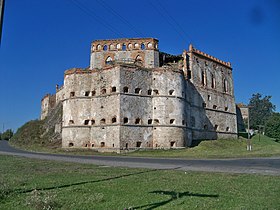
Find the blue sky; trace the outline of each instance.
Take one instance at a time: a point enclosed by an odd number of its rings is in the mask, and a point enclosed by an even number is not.
[[[232,62],[236,102],[248,103],[249,99],[253,94],[258,92],[264,95],[271,95],[278,112],[280,111],[280,40],[280,2],[276,0],[199,0],[176,0],[172,1],[164,0],[151,0],[135,1],[121,0],[117,1],[109,0],[24,0],[6,0],[2,42],[0,49],[0,88],[1,92],[0,113],[0,131],[2,127],[16,129],[29,120],[38,118],[40,114],[40,102],[45,93],[55,93],[55,84],[63,84],[63,74],[65,70],[74,67],[89,67],[90,42],[96,39],[105,39],[139,37],[151,37],[159,39],[159,47],[161,51],[173,54],[180,54],[191,43],[197,48],[222,60]]]

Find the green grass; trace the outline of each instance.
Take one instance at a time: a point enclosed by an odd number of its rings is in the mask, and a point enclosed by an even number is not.
[[[273,139],[263,135],[260,136],[260,142],[258,134],[251,139],[253,148],[252,152],[246,150],[247,143],[247,139],[241,138],[237,139],[217,140],[207,141],[203,141],[197,146],[192,148],[164,150],[160,149],[156,150],[141,150],[129,153],[121,154],[128,156],[135,156],[158,157],[183,158],[193,159],[204,158],[225,158],[258,157],[280,156],[280,142],[278,142]],[[90,149],[69,149],[53,148],[38,144],[34,144],[28,145],[21,145],[19,147],[27,150],[44,152],[57,153],[71,154],[84,155],[119,155],[114,153],[97,153]],[[18,146],[15,141],[12,141],[11,144],[17,147]]]
[[[48,209],[82,209],[133,209],[243,209],[278,209],[280,205],[280,189],[280,176],[247,175],[219,173],[190,172],[167,170],[133,169],[123,168],[106,167],[83,164],[37,160],[8,156],[0,155],[0,209]]]
[[[242,138],[236,139],[221,140],[207,141],[203,141],[197,146],[192,148],[188,148],[176,150],[172,149],[172,150],[142,151],[137,151],[128,155],[135,156],[165,157],[191,158],[229,158],[252,157],[259,157],[280,156],[280,142],[278,142],[273,139],[263,135],[260,136],[260,141],[258,134],[251,139],[253,151],[247,151],[247,139]]]

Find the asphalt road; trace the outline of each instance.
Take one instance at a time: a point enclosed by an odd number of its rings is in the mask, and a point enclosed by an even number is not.
[[[0,143],[0,154],[19,156],[28,158],[32,158],[48,160],[83,163],[119,167],[143,168],[160,169],[167,169],[189,171],[197,171],[218,172],[241,173],[257,174],[270,175],[280,175],[280,157],[268,158],[257,158],[235,159],[208,159],[202,160],[170,158],[155,158],[133,157],[121,156],[123,157],[113,156],[83,156],[69,155],[51,154],[30,152],[16,149],[10,146],[7,141],[2,140]]]

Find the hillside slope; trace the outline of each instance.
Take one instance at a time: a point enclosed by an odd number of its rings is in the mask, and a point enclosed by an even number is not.
[[[62,105],[60,102],[55,108],[51,110],[48,116],[43,120],[32,120],[26,123],[21,127],[17,131],[10,141],[11,144],[20,147],[27,148],[33,145],[39,146],[50,147],[54,148],[61,147],[61,143],[62,139],[61,136],[62,114]]]

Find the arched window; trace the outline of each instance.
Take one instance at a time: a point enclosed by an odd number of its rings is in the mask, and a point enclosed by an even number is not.
[[[103,48],[104,51],[107,51],[108,50],[108,46],[106,45],[104,45]]]
[[[101,45],[99,43],[97,46],[97,50],[101,50]]]
[[[112,119],[112,123],[116,123],[117,119],[116,121],[116,117],[113,117]]]
[[[122,46],[122,51],[125,51],[126,49],[126,45],[124,43]]]
[[[106,89],[104,87],[101,91],[101,94],[106,94]]]
[[[153,46],[153,44],[152,43],[148,43],[147,47],[148,45],[148,48],[152,48]]]
[[[105,124],[106,122],[106,120],[104,118],[100,120],[100,124]]]
[[[143,62],[143,58],[139,55],[137,55],[135,59],[135,62],[139,62],[142,63]]]
[[[114,50],[115,48],[116,47],[112,44],[109,46],[110,50]]]
[[[145,44],[143,42],[141,45],[141,50],[144,50],[145,48]]]
[[[130,42],[128,45],[128,49],[130,49],[131,50],[133,46],[132,45]]]
[[[175,90],[169,90],[169,95],[173,95],[174,91]]]
[[[112,58],[109,56],[108,56],[105,61],[106,66],[108,64],[112,64]]]

